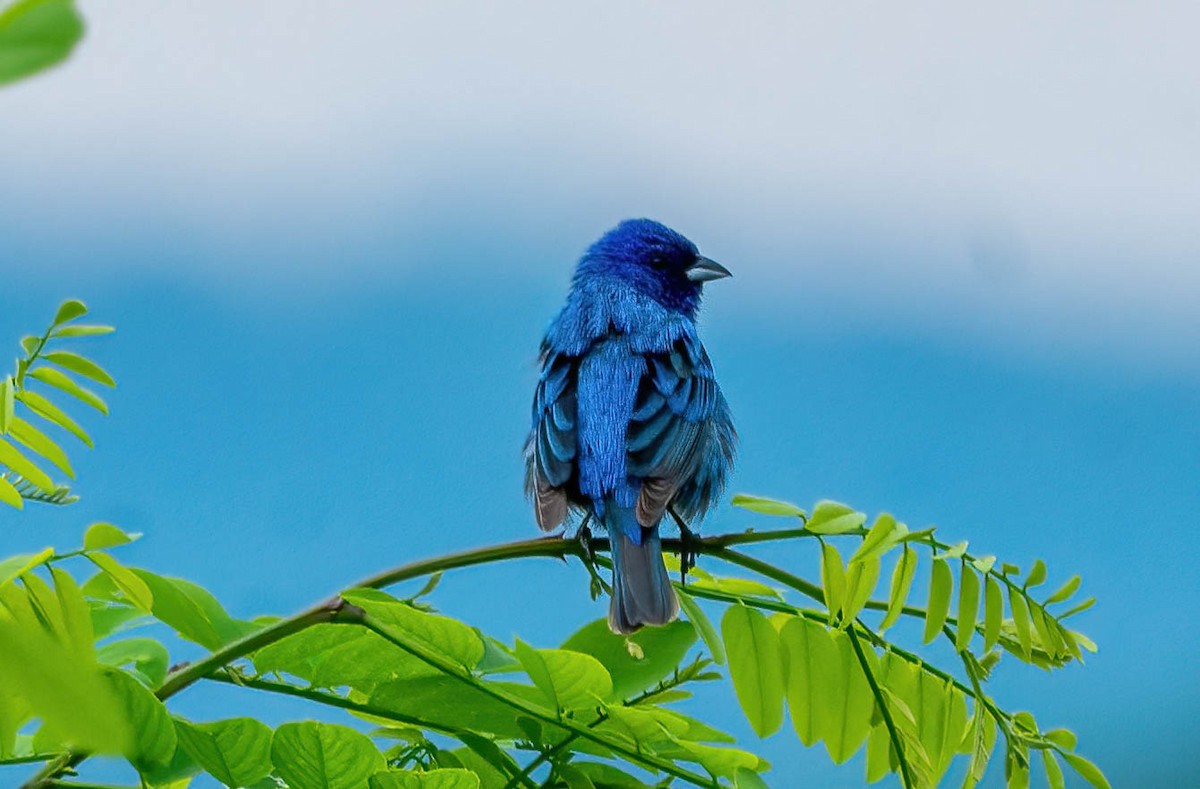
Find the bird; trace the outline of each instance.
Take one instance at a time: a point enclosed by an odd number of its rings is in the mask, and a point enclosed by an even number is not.
[[[608,625],[615,634],[630,634],[645,626],[663,626],[678,617],[679,605],[661,554],[660,524],[669,512],[678,519],[682,530],[699,521],[719,501],[733,465],[737,439],[730,408],[718,384],[712,363],[699,337],[696,320],[705,283],[732,276],[727,268],[701,255],[695,243],[659,222],[644,218],[624,220],[588,248],[577,263],[565,304],[551,323],[540,345],[540,371],[532,407],[532,426],[525,445],[526,486],[539,528],[548,532],[575,521],[601,523],[608,532],[613,569]]]

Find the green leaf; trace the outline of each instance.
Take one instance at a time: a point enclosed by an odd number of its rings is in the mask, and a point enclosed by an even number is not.
[[[1065,783],[1062,770],[1057,761],[1052,750],[1048,749],[1043,749],[1042,754],[1048,785],[1052,789],[1065,789]]]
[[[889,601],[887,612],[879,627],[879,632],[883,633],[897,621],[901,614],[914,579],[918,558],[916,553],[910,546],[906,545],[893,571],[891,582]]]
[[[1059,621],[1065,620],[1067,618],[1087,610],[1094,606],[1097,598],[1091,597],[1074,606],[1070,609],[1057,617]]]
[[[849,565],[846,581],[846,594],[842,610],[842,626],[852,623],[867,603],[877,584],[880,572],[880,560],[876,555],[863,560],[853,561]]]
[[[149,586],[133,571],[122,565],[110,556],[102,551],[92,551],[87,554],[88,558],[107,574],[130,602],[144,611],[151,612],[155,604],[155,599]]]
[[[128,544],[137,539],[140,535],[126,533],[118,527],[112,524],[104,522],[97,522],[88,527],[84,537],[84,551],[99,550]]]
[[[101,367],[91,360],[76,353],[67,351],[55,351],[44,353],[40,358],[83,376],[111,388],[116,386],[114,379]]]
[[[789,617],[778,634],[787,656],[787,700],[792,723],[801,742],[808,747],[823,739],[832,727],[829,710],[841,701],[832,696],[838,690],[832,680],[841,670],[838,648],[829,632],[822,626],[801,617]]]
[[[270,754],[276,771],[287,783],[290,789],[363,789],[371,776],[386,769],[385,759],[368,737],[348,727],[308,721],[300,723],[287,723],[279,727],[272,738]]]
[[[432,724],[435,728],[477,732],[503,739],[519,739],[525,736],[512,707],[471,684],[467,684],[456,678],[440,675],[386,682],[379,685],[370,696],[371,704],[401,715]],[[539,689],[523,684],[478,680],[482,683],[545,709],[548,715],[555,712],[547,706],[546,697]],[[546,737],[566,736],[561,730],[548,726]]]
[[[577,762],[573,765],[591,780],[596,787],[608,789],[645,789],[646,785],[640,780],[611,765],[593,762]]]
[[[14,394],[15,390],[12,375],[5,377],[3,384],[0,384],[0,434],[6,434],[9,430],[14,418],[14,407],[15,401]]]
[[[778,635],[770,622],[758,611],[743,605],[732,605],[722,619],[722,632],[731,675],[738,700],[752,727],[760,737],[766,737],[778,730],[782,723],[785,688],[782,672],[782,657]]]
[[[745,767],[738,767],[734,775],[734,785],[735,789],[769,789],[768,784],[755,772]]]
[[[364,589],[354,589],[344,593],[343,597],[346,601],[363,609],[382,626],[398,630],[467,669],[474,669],[483,657],[484,647],[479,635],[470,627],[456,620],[446,617],[422,612],[381,592]]]
[[[114,332],[115,328],[108,325],[90,325],[78,324],[70,326],[63,326],[55,329],[50,336],[57,338],[64,338],[106,335]]]
[[[972,563],[980,573],[986,575],[993,569],[997,558],[993,555],[987,555],[989,556],[978,557],[974,559]]]
[[[862,561],[879,556],[894,544],[893,540],[889,539],[898,529],[898,525],[894,517],[884,512],[878,516],[875,522],[865,537],[863,542],[851,558],[851,563]]]
[[[422,772],[397,771],[393,770],[377,773],[369,779],[369,789],[477,789],[481,786],[479,775],[464,769],[438,769]],[[563,774],[564,768],[559,768],[559,775],[567,780]],[[568,780],[568,786],[573,788]]]
[[[0,462],[40,489],[49,492],[55,490],[56,486],[50,477],[27,458],[11,444],[3,439],[0,439]]]
[[[88,311],[86,306],[82,301],[71,299],[63,302],[58,309],[52,324],[55,328],[85,315]]]
[[[965,561],[962,566],[955,648],[961,652],[969,649],[970,642],[974,634],[978,615],[980,588],[979,577]]]
[[[81,386],[67,375],[56,369],[48,367],[37,367],[28,373],[29,376],[76,398],[103,414],[109,414],[105,401],[93,392]]]
[[[152,594],[152,615],[172,628],[180,635],[213,651],[260,628],[256,624],[233,619],[212,595],[200,586],[182,579],[159,575],[141,568],[131,568],[131,572]],[[88,553],[94,559],[96,554]]]
[[[1055,744],[1060,748],[1069,751],[1074,751],[1077,746],[1077,737],[1072,731],[1065,729],[1055,729],[1046,732],[1042,735],[1044,739]]]
[[[348,628],[344,625],[320,624],[288,637],[253,654],[254,666],[259,673],[286,673],[302,679],[319,688],[350,687],[369,696],[380,684],[392,681],[438,675],[436,670],[375,633],[364,628]]]
[[[845,600],[846,587],[845,570],[840,554],[832,544],[822,543],[821,581],[826,605],[828,609],[830,623],[841,609]]]
[[[696,629],[688,622],[675,622],[662,627],[644,628],[629,636],[620,636],[611,632],[604,618],[588,624],[574,634],[562,645],[562,649],[589,655],[596,659],[611,677],[612,689],[607,699],[625,699],[647,690],[669,676],[681,662],[696,641]],[[642,659],[633,658],[626,643],[633,643],[641,650]],[[681,605],[687,610],[687,606],[682,601],[688,595],[681,593]]]
[[[586,654],[565,650],[535,649],[519,639],[515,643],[517,657],[534,683],[547,697],[554,709],[590,709],[612,696],[613,682],[605,668],[596,658]]]
[[[88,447],[93,447],[94,443],[88,434],[73,420],[69,416],[50,401],[38,393],[27,390],[23,390],[15,394],[18,400],[30,408],[33,412],[73,434]]]
[[[767,498],[742,494],[737,494],[733,498],[731,503],[735,506],[760,514],[775,516],[784,516],[804,518],[806,514],[802,509],[790,503]]]
[[[835,764],[842,764],[853,756],[866,741],[870,732],[872,715],[875,709],[875,698],[848,636],[839,631],[832,634],[839,656],[840,670],[826,680],[836,684],[832,693],[826,695],[827,703],[832,702],[828,710],[831,725],[824,739],[826,747]],[[868,647],[863,651],[869,662],[876,656]]]
[[[559,778],[566,784],[567,789],[596,789],[595,785],[585,773],[572,765],[568,764],[559,764],[555,768]]]
[[[25,336],[20,341],[20,343],[27,356],[33,356],[42,343],[42,339],[40,337],[30,336]],[[22,369],[19,364],[19,369]]]
[[[1031,656],[1032,650],[1031,622],[1028,607],[1023,595],[1011,586],[1009,592],[1009,602],[1013,617],[1013,621],[1020,645],[1027,660]]]
[[[1045,564],[1041,559],[1037,559],[1025,581],[1024,588],[1027,589],[1040,585],[1046,580],[1047,574],[1047,569]]]
[[[933,564],[929,596],[927,604],[923,642],[927,644],[933,641],[940,632],[947,619],[952,591],[952,573],[947,562],[942,559],[934,559]]]
[[[963,557],[968,547],[968,541],[962,541],[947,549],[946,551],[935,556],[937,558],[946,559],[946,560]]]
[[[173,722],[165,707],[151,692],[126,672],[116,669],[106,669],[104,673],[115,693],[123,702],[126,712],[126,719],[132,723],[133,738],[124,755],[140,770],[144,771],[156,765],[165,765],[174,755],[177,741]]]
[[[160,685],[165,678],[171,661],[166,647],[157,641],[147,638],[129,638],[108,643],[98,649],[96,658],[101,664],[116,667],[131,665],[155,686]]]
[[[52,440],[39,430],[19,417],[14,417],[10,423],[11,434],[18,442],[40,455],[60,469],[70,478],[74,478],[74,471],[65,452]]]
[[[273,767],[271,759],[272,731],[268,726],[254,719],[241,718],[196,725],[176,717],[175,722],[176,732],[181,746],[198,764],[219,781],[229,787],[251,786],[269,775]]]
[[[1081,584],[1081,579],[1079,575],[1074,575],[1049,597],[1045,602],[1046,605],[1062,602],[1070,598],[1079,588]]]
[[[990,575],[986,577],[985,590],[985,631],[984,652],[990,652],[999,639],[1003,622],[1003,600],[1002,593],[999,583]]]
[[[1083,757],[1073,753],[1065,752],[1060,754],[1076,772],[1096,789],[1111,789],[1109,782],[1097,766]]]
[[[0,14],[0,85],[31,75],[55,65],[67,58],[83,34],[83,23],[71,0],[22,0],[11,5]],[[59,310],[60,316],[67,307],[78,302],[66,302]]]
[[[724,646],[716,629],[697,601],[684,590],[677,590],[677,598],[688,620],[707,647],[714,662],[719,665],[725,665],[726,657]],[[614,676],[614,682],[618,681]]]
[[[72,646],[79,657],[89,662],[95,659],[95,641],[97,637],[92,624],[90,607],[78,585],[66,570],[51,566],[50,571],[62,616],[63,628],[66,643]]]
[[[866,515],[846,505],[837,502],[825,500],[818,503],[806,525],[807,531],[823,535],[833,535],[846,533],[862,527],[866,519]]]
[[[0,501],[17,509],[23,509],[24,505],[24,500],[16,489],[4,478],[0,476]]]
[[[44,563],[55,555],[53,547],[48,547],[36,554],[23,554],[10,557],[0,561],[0,587],[21,576]]]

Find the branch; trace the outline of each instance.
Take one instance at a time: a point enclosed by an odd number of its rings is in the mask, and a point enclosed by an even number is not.
[[[883,719],[898,760],[901,774],[902,783],[905,789],[914,789],[915,785],[911,772],[911,768],[901,742],[899,733],[884,695],[866,657],[854,627],[849,627],[847,631],[852,647],[861,668],[875,698]]]

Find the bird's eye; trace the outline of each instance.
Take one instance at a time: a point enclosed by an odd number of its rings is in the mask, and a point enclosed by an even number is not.
[[[662,268],[666,266],[667,262],[666,256],[660,253],[654,253],[650,259],[650,264],[656,268]]]

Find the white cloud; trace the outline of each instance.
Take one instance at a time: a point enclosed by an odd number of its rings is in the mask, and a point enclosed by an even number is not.
[[[689,2],[557,3],[210,2],[189,5],[127,0],[120,3],[83,2],[90,33],[72,63],[50,75],[1,91],[4,231],[32,234],[31,250],[98,243],[116,249],[149,223],[183,237],[197,249],[186,265],[216,270],[224,283],[283,264],[326,282],[353,272],[370,277],[403,264],[405,244],[456,243],[459,233],[500,232],[550,253],[574,252],[610,221],[630,213],[658,214],[728,257],[755,280],[769,278],[785,298],[814,293],[909,319],[957,326],[1026,325],[1162,345],[1200,341],[1200,185],[1197,11],[1193,4],[1019,3],[794,4]],[[391,240],[400,248],[394,261],[367,254],[365,240]]]

